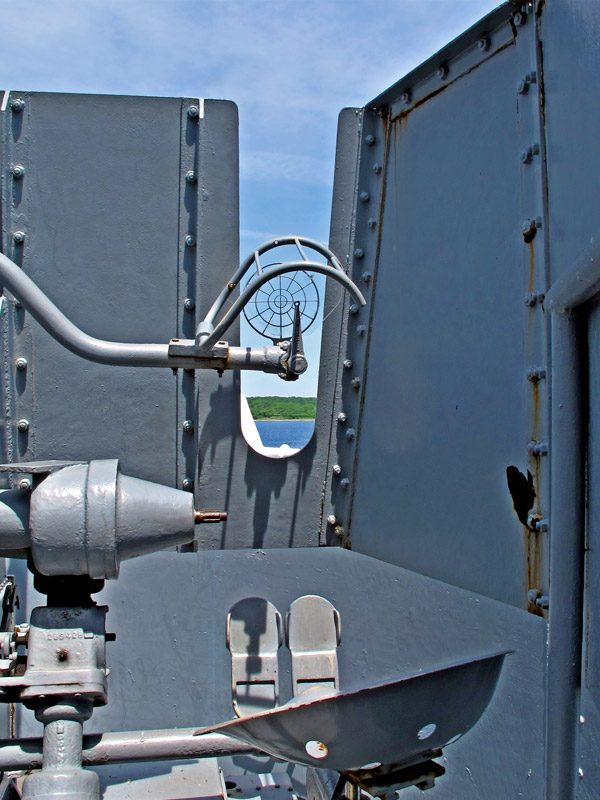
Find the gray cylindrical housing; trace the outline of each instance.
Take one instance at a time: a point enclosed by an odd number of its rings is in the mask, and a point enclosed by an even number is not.
[[[30,517],[30,544],[32,557],[37,570],[44,575],[88,575],[96,579],[117,578],[121,560],[194,540],[194,518],[193,497],[190,493],[120,474],[117,460],[99,460],[63,468],[44,479],[31,494]]]
[[[0,491],[0,555],[15,556],[14,550],[21,550],[25,552],[29,544],[28,534],[29,524],[29,494],[22,491],[10,489]]]

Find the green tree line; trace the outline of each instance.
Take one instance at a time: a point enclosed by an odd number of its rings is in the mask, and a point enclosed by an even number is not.
[[[289,420],[314,419],[316,411],[316,397],[293,397],[263,396],[259,397],[247,397],[249,406],[254,418],[258,420]]]

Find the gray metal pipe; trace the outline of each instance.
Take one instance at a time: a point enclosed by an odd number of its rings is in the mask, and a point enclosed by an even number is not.
[[[97,339],[83,332],[67,318],[29,277],[12,261],[0,252],[0,284],[22,303],[43,328],[54,338],[70,351],[88,360],[109,365],[124,366],[199,369],[242,369],[276,373],[282,370],[277,358],[283,352],[271,347],[259,348],[229,347],[227,358],[215,358],[208,355],[198,357],[169,355],[169,344],[123,343]]]
[[[209,758],[244,754],[265,755],[261,751],[250,745],[223,734],[214,734],[194,735],[195,728],[108,733],[83,736],[82,766],[99,766],[104,764],[183,759]],[[22,739],[0,740],[0,771],[35,769],[42,768],[42,738]]]
[[[546,303],[552,312],[552,436],[550,453],[551,481],[551,521],[549,614],[550,624],[546,702],[546,797],[570,800],[575,797],[577,740],[582,662],[585,529],[585,440],[587,401],[582,395],[585,351],[584,323],[578,313],[582,305],[600,291],[600,236],[595,236],[568,272],[552,286],[546,297]]]

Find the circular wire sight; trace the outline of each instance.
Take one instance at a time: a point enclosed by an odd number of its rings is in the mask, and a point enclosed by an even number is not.
[[[258,333],[276,343],[292,338],[295,310],[297,306],[300,319],[300,326],[302,333],[309,329],[317,317],[320,301],[319,295],[315,282],[309,273],[300,270],[275,276],[258,289],[244,309],[244,314],[249,325]],[[247,285],[252,282],[254,274]]]

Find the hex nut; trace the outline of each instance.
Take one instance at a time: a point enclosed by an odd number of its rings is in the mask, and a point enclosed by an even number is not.
[[[184,302],[184,306],[186,310],[193,310],[195,307],[196,303],[194,298],[188,297],[186,297]]]
[[[369,134],[365,137],[365,141],[368,146],[373,146],[376,142],[376,138],[373,134]]]
[[[199,117],[199,107],[195,105],[191,105],[188,109],[187,112],[188,116],[193,119]]]
[[[14,113],[19,113],[23,111],[25,107],[25,103],[23,99],[19,98],[15,98],[17,99],[12,100],[10,105],[11,109]]]
[[[478,42],[478,47],[480,50],[485,52],[489,50],[491,45],[491,41],[489,37],[482,37]]]
[[[197,180],[197,175],[194,170],[190,170],[186,172],[185,178],[188,183],[195,183]]]
[[[372,229],[374,229],[377,225],[377,220],[374,218],[369,218],[367,221],[367,226]]]
[[[30,491],[32,487],[31,480],[28,478],[24,478],[19,481],[18,488],[22,491]]]
[[[14,180],[18,180],[22,179],[25,174],[25,169],[23,165],[17,164],[12,167],[11,172]]]
[[[334,515],[330,515],[327,517],[327,521],[328,525],[332,526],[336,526],[335,525],[337,521],[335,516]]]
[[[22,244],[25,240],[26,236],[24,231],[19,230],[14,232],[12,236],[13,240],[16,244]]]
[[[358,259],[362,259],[363,258],[365,254],[363,249],[361,248],[356,248],[354,252],[354,256]]]
[[[343,365],[344,369],[351,369],[353,365],[353,363],[351,359],[346,359],[343,361]]]
[[[15,365],[17,370],[22,371],[23,371],[27,368],[28,364],[27,359],[23,357],[21,357],[16,360]]]
[[[20,419],[17,424],[17,427],[20,432],[26,432],[29,428],[30,424],[28,420],[26,419]]]
[[[193,488],[193,481],[189,478],[185,478],[182,483],[182,489],[185,491],[191,491]]]
[[[351,385],[355,388],[359,388],[361,383],[361,381],[360,377],[356,376],[352,378]]]
[[[337,421],[342,424],[344,424],[347,420],[347,416],[344,412],[340,412],[337,417]]]
[[[379,174],[381,173],[383,168],[381,164],[379,162],[375,162],[375,163],[372,168],[372,169],[375,174]]]
[[[195,427],[194,422],[192,419],[186,419],[183,423],[182,427],[185,432],[189,433],[193,432]]]
[[[366,203],[370,201],[370,196],[368,192],[364,191],[360,193],[359,198],[362,203]]]
[[[349,486],[350,482],[349,478],[345,477],[340,480],[340,487],[346,490]]]
[[[185,244],[186,246],[191,248],[196,246],[196,238],[193,234],[189,234],[185,236]]]
[[[332,469],[333,473],[337,475],[340,475],[342,471],[342,467],[338,464],[335,464]]]

